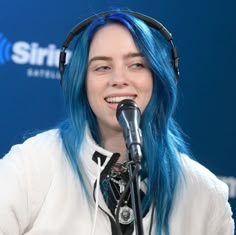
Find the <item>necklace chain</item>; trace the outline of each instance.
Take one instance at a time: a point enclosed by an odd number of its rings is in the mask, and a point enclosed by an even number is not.
[[[117,212],[117,208],[119,200],[119,199],[124,191],[129,178],[128,175],[128,164],[131,163],[127,161],[123,163],[116,163],[114,167],[112,168],[111,173],[107,176],[106,180],[110,189],[112,195],[114,200],[115,200],[115,206],[114,211],[115,215]],[[124,201],[123,205],[120,208],[118,217],[119,219],[120,224],[128,225],[129,224],[134,220],[134,215],[133,211],[131,207],[129,207],[128,202],[129,202],[131,193],[129,191],[128,195]]]

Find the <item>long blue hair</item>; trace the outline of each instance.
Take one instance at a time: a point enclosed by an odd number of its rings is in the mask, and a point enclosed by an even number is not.
[[[179,129],[173,118],[173,114],[176,106],[177,84],[174,71],[171,62],[170,45],[157,30],[148,26],[141,20],[124,12],[118,10],[105,16],[96,19],[79,34],[77,40],[72,56],[68,65],[66,66],[63,79],[63,89],[68,117],[59,127],[61,136],[69,161],[75,172],[83,184],[83,179],[78,161],[81,144],[83,140],[86,124],[88,124],[93,137],[98,145],[101,141],[96,118],[90,107],[87,96],[85,86],[86,73],[88,60],[89,47],[94,34],[101,28],[110,23],[117,23],[122,25],[130,31],[136,45],[144,56],[151,70],[153,78],[153,92],[149,103],[142,115],[141,128],[144,142],[143,147],[142,175],[148,179],[147,184],[147,191],[143,201],[143,210],[145,211],[153,205],[155,206],[155,224],[157,235],[161,235],[162,231],[166,234],[169,234],[169,221],[176,191],[177,185],[180,187],[181,169],[178,159],[179,153],[187,153],[187,149]]]

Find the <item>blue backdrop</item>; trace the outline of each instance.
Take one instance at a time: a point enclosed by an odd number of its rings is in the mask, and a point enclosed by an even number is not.
[[[22,142],[22,137],[31,131],[48,129],[63,119],[65,114],[57,69],[58,57],[58,52],[63,40],[71,28],[79,21],[99,11],[115,8],[129,8],[157,18],[170,30],[174,37],[174,41],[179,51],[180,59],[179,106],[177,112],[177,119],[182,127],[196,159],[224,180],[230,186],[230,200],[234,213],[236,213],[236,160],[234,151],[236,127],[235,123],[236,117],[235,103],[236,99],[236,84],[235,75],[236,61],[235,57],[236,51],[235,43],[236,27],[236,0],[227,0],[223,1],[217,0],[180,1],[168,0],[141,0],[137,1],[131,0],[83,0],[32,1],[28,0],[22,1],[1,1],[0,28],[0,105],[1,109],[0,136],[0,156],[4,155],[10,148],[14,144]]]

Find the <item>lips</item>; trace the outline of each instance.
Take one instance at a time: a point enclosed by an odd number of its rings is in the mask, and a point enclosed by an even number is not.
[[[132,100],[136,97],[133,95],[129,95],[125,96],[114,96],[106,97],[105,100],[106,102],[111,103],[118,103],[125,99],[132,99]]]

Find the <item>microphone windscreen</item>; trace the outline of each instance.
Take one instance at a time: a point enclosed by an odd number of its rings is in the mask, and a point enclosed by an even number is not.
[[[119,118],[122,111],[130,109],[135,109],[136,107],[139,111],[139,109],[137,105],[133,100],[129,99],[124,99],[126,100],[123,100],[118,104],[116,112],[116,116],[119,121]]]

